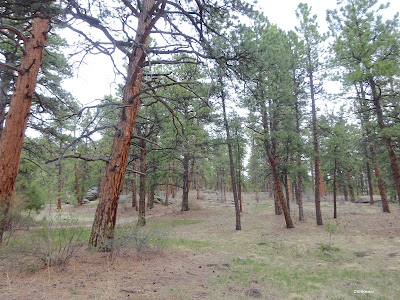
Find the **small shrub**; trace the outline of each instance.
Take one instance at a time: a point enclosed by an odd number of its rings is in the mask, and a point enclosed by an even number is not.
[[[112,247],[113,251],[123,255],[130,249],[134,249],[139,257],[140,256],[153,251],[154,252],[161,251],[165,246],[167,239],[168,235],[166,232],[159,229],[157,230],[153,230],[139,226],[129,226],[116,231]]]
[[[58,214],[55,220],[47,221],[42,228],[32,232],[29,237],[29,247],[27,249],[28,254],[39,259],[47,266],[54,266],[52,265],[62,266],[66,264],[69,259],[73,257],[77,249],[83,245],[81,237],[84,231],[83,227],[79,225],[75,218],[62,219],[61,214]]]

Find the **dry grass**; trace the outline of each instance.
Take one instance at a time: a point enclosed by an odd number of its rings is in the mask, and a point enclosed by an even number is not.
[[[283,216],[274,216],[273,202],[261,194],[258,204],[253,194],[245,195],[242,219],[242,231],[235,231],[234,209],[229,201],[220,204],[214,194],[203,194],[203,200],[196,201],[196,209],[184,213],[179,211],[179,204],[168,208],[159,206],[154,210],[145,230],[163,233],[163,251],[149,252],[140,256],[128,249],[121,255],[111,257],[104,254],[82,251],[62,270],[51,269],[50,280],[46,269],[29,275],[3,270],[0,282],[0,299],[209,299],[248,299],[260,292],[262,299],[396,299],[400,293],[398,283],[400,279],[400,238],[399,210],[396,204],[391,204],[392,214],[382,214],[378,205],[343,203],[339,205],[338,231],[332,234],[332,247],[339,251],[322,250],[320,245],[329,244],[329,233],[324,226],[316,226],[313,214],[314,207],[312,202],[305,202],[306,222],[294,221],[295,229],[285,229]],[[322,203],[324,222],[333,224],[337,221],[332,218],[332,204],[326,201]],[[128,210],[121,214],[121,224],[132,222],[135,212]],[[297,213],[296,205],[292,202],[292,216],[295,221]],[[371,294],[354,294],[355,290],[374,292]]]

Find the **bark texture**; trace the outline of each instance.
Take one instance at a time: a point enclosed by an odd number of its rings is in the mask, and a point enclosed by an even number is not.
[[[97,208],[92,228],[89,244],[94,247],[98,247],[102,251],[109,251],[114,237],[114,232],[119,196],[121,192],[124,177],[126,170],[131,140],[135,122],[139,107],[139,95],[143,72],[143,66],[146,57],[145,46],[147,48],[150,32],[156,22],[162,15],[165,1],[157,1],[157,5],[164,5],[158,10],[157,15],[153,17],[154,12],[160,7],[155,7],[155,0],[145,0],[142,4],[142,9],[139,15],[134,47],[130,56],[128,56],[129,60],[127,79],[123,94],[123,103],[124,107],[120,114],[116,132],[114,136],[111,153],[101,185],[102,189],[99,204]]]
[[[7,229],[15,193],[17,173],[18,173],[23,142],[31,105],[34,94],[38,73],[42,62],[42,58],[47,39],[47,34],[50,28],[50,20],[37,17],[33,22],[32,29],[29,40],[25,43],[25,54],[22,59],[20,70],[16,85],[15,91],[12,96],[4,127],[0,139],[0,244],[2,241],[3,233]]]

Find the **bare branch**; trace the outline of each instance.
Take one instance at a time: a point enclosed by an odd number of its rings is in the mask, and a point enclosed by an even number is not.
[[[93,158],[82,156],[82,155],[78,153],[77,155],[68,155],[61,157],[64,159],[68,158],[79,159],[86,161],[92,162],[97,161],[103,161],[107,163],[110,161],[102,157],[97,157]],[[49,160],[45,162],[47,164],[52,162],[56,162],[59,163],[60,158],[54,158],[56,159]]]
[[[27,44],[28,40],[27,38],[20,30],[13,26],[2,24],[0,25],[0,29],[3,29],[8,30],[12,32],[17,35],[18,38],[23,41],[25,45]]]
[[[22,72],[22,71],[15,67],[5,63],[1,62],[0,63],[0,67],[2,67],[6,69],[8,69],[12,71],[18,72],[20,75]]]

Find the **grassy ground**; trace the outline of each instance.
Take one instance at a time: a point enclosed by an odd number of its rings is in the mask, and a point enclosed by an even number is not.
[[[391,204],[392,214],[382,214],[378,205],[374,205],[342,202],[339,206],[338,220],[333,220],[332,204],[328,201],[321,203],[325,226],[316,226],[313,214],[314,207],[312,202],[305,203],[306,222],[294,221],[295,229],[285,229],[283,216],[274,216],[273,202],[262,195],[258,204],[252,194],[245,195],[241,231],[235,231],[234,211],[229,198],[227,203],[218,203],[214,194],[203,194],[203,200],[192,201],[193,210],[183,213],[179,211],[179,206],[166,208],[159,206],[154,210],[146,228],[139,230],[134,229],[135,211],[126,208],[120,214],[121,222],[117,234],[116,253],[111,254],[89,252],[83,247],[77,250],[65,266],[36,269],[32,272],[16,270],[15,265],[5,263],[19,257],[4,248],[1,262],[0,299],[215,299],[397,299],[400,294],[400,226],[399,222],[400,212],[396,204]],[[86,242],[90,228],[84,227],[76,241]],[[331,238],[326,224],[336,225],[338,221],[337,231],[332,231]],[[296,204],[292,202],[292,217],[296,221],[297,211]],[[26,235],[22,234],[18,241],[26,240]],[[74,213],[79,215],[79,210],[75,209]]]

